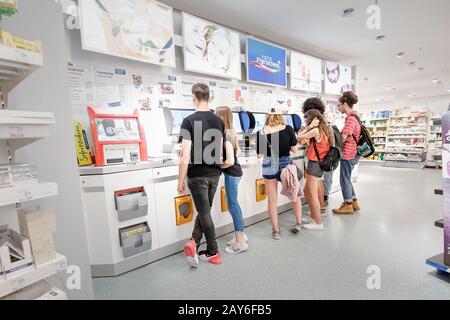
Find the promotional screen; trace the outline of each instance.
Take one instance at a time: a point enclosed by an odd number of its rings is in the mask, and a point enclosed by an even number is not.
[[[345,66],[330,62],[326,62],[325,73],[325,94],[332,94],[337,95],[341,94],[346,91],[352,91],[352,72],[351,67]]]
[[[137,119],[95,119],[97,130],[98,140],[99,142],[114,141],[127,141],[140,140],[140,135],[139,130],[138,123]]]
[[[249,37],[247,37],[247,78],[249,82],[252,82],[277,86],[283,87],[287,87],[286,62],[286,49]]]
[[[314,57],[297,52],[291,50],[290,62],[290,69],[291,89],[298,90],[320,93],[322,92],[322,60]]]

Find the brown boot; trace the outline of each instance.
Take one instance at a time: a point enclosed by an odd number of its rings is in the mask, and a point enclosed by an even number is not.
[[[352,204],[354,212],[355,211],[360,211],[360,207],[357,200],[355,199]]]
[[[333,213],[336,214],[354,214],[354,210],[352,204],[348,204],[344,202],[339,209],[333,209]]]

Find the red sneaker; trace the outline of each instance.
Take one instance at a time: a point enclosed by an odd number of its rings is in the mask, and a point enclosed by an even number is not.
[[[184,251],[187,261],[191,267],[196,268],[198,267],[199,259],[199,257],[197,253],[197,246],[194,240],[192,239],[185,245],[184,250]]]
[[[217,254],[212,255],[210,254],[206,251],[201,251],[203,252],[199,252],[199,256],[201,260],[215,265],[220,265],[221,263],[221,256],[220,252],[215,253]]]

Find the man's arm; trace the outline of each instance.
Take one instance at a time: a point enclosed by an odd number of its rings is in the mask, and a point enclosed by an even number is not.
[[[185,186],[185,181],[188,169],[188,164],[189,166],[192,145],[192,141],[185,139],[183,139],[182,144],[182,148],[180,156],[179,168],[178,187],[178,193],[181,195],[185,194],[186,189]]]

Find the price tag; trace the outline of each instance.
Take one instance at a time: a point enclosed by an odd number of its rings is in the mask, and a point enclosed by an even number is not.
[[[9,138],[23,138],[24,136],[23,127],[19,126],[9,126],[8,128]]]
[[[60,262],[56,264],[56,272],[60,272],[66,269],[67,267],[67,265],[65,261],[61,262]]]
[[[33,199],[33,194],[31,190],[24,190],[19,193],[19,202],[29,201]]]

